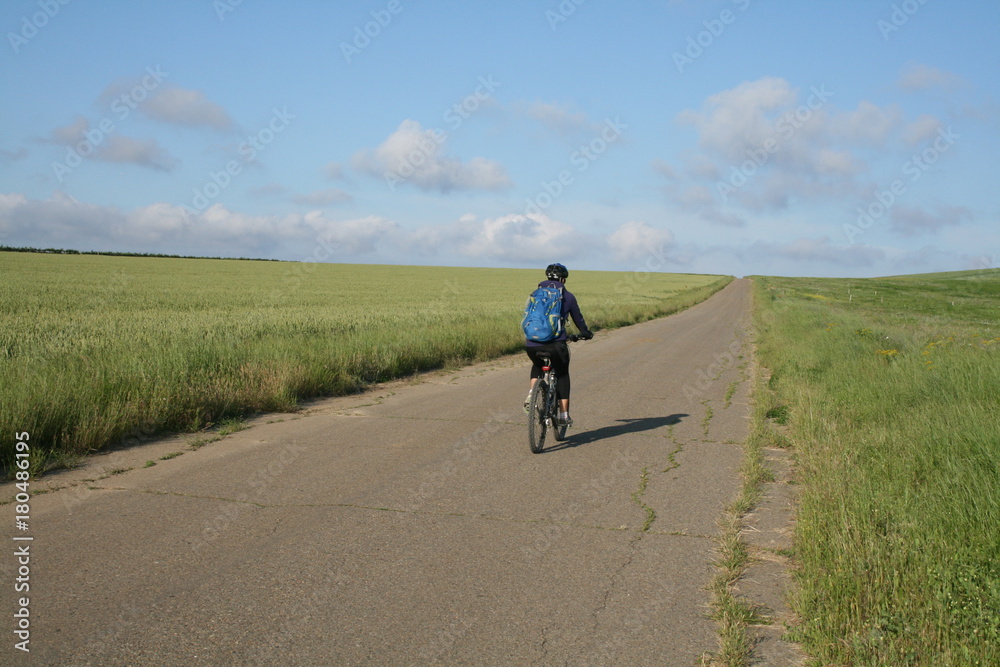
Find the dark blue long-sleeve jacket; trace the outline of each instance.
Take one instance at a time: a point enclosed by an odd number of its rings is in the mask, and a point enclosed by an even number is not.
[[[578,305],[577,299],[572,293],[565,289],[562,282],[551,280],[545,280],[538,284],[538,288],[555,288],[563,290],[563,294],[561,312],[561,318],[563,322],[563,333],[555,339],[546,343],[540,343],[526,339],[526,347],[537,347],[559,341],[566,341],[568,338],[568,333],[566,329],[566,320],[567,316],[571,317],[577,328],[581,333],[589,331],[587,325]]]

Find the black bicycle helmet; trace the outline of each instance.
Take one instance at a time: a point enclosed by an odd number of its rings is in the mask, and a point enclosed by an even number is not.
[[[560,263],[555,263],[548,266],[545,271],[547,278],[551,280],[560,280],[565,281],[568,276],[568,269]]]

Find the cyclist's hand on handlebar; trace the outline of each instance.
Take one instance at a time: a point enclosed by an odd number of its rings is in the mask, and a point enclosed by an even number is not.
[[[587,331],[582,333],[576,338],[584,340],[589,340],[593,338],[594,336],[593,332],[589,331]]]

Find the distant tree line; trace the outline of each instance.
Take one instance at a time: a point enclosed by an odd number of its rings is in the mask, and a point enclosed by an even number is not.
[[[170,258],[205,259],[228,259],[248,261],[283,261],[281,260],[241,257],[236,258],[228,257],[213,257],[178,255],[155,253],[121,252],[111,251],[81,251],[73,249],[53,248],[15,247],[0,244],[0,252],[29,252],[55,254],[94,255]]]

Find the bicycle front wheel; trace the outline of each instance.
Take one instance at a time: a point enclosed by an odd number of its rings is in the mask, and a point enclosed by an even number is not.
[[[533,453],[542,453],[547,429],[547,384],[542,380],[538,380],[532,390],[529,406],[528,425],[529,446]]]
[[[566,435],[567,427],[566,425],[554,425],[555,432],[554,436],[556,441],[561,442],[567,439]]]

